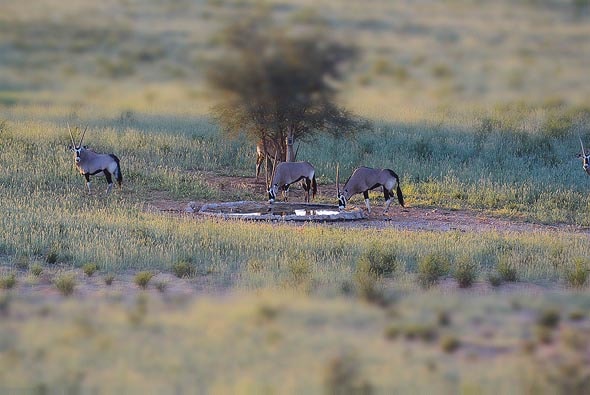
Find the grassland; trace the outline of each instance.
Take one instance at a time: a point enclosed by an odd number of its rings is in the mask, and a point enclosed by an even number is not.
[[[174,201],[261,200],[265,198],[245,189],[229,190],[210,180],[217,175],[252,177],[255,145],[242,139],[226,140],[207,116],[211,100],[200,73],[203,64],[215,51],[219,26],[252,6],[250,1],[146,1],[60,2],[46,0],[28,8],[16,1],[3,2],[0,28],[0,392],[15,393],[353,393],[557,393],[583,393],[589,383],[590,351],[587,344],[590,304],[587,285],[590,243],[586,234],[557,231],[511,232],[435,232],[250,223],[163,215],[147,208],[155,196]],[[356,41],[364,54],[342,91],[341,100],[350,108],[374,121],[374,131],[348,141],[322,136],[302,143],[299,156],[315,163],[321,185],[333,185],[337,162],[344,176],[360,165],[390,167],[399,174],[409,206],[468,210],[541,223],[590,227],[589,179],[580,168],[578,135],[590,142],[590,80],[586,77],[590,53],[588,5],[584,1],[485,2],[313,2],[288,0],[266,3],[277,18],[311,24],[317,15],[326,16],[341,39]],[[96,179],[90,196],[72,165],[67,125],[89,125],[86,142],[99,152],[115,152],[121,159],[125,186],[106,197],[104,180]],[[333,202],[333,196],[319,196],[318,201]]]

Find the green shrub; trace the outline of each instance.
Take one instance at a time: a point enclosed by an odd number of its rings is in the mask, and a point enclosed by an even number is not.
[[[107,274],[106,276],[105,274],[104,280],[105,284],[109,286],[112,285],[113,282],[115,278],[115,275],[113,274]]]
[[[356,291],[359,297],[369,302],[379,303],[384,300],[382,285],[377,275],[371,270],[370,263],[366,260],[359,262],[354,277],[354,282]]]
[[[431,253],[422,258],[419,262],[418,267],[418,282],[423,288],[427,288],[437,283],[440,277],[448,273],[449,269],[449,261],[447,257],[439,253]]]
[[[156,289],[160,292],[163,293],[167,289],[168,283],[164,281],[157,281],[155,284]]]
[[[497,272],[492,272],[488,274],[488,278],[487,279],[491,286],[496,287],[500,286],[501,285],[503,281],[501,275]]]
[[[516,269],[511,261],[508,256],[502,256],[499,260],[497,267],[497,272],[500,277],[502,281],[511,282],[517,281],[518,277]]]
[[[448,335],[443,337],[440,341],[440,345],[443,351],[447,353],[452,353],[460,347],[461,343],[456,337]]]
[[[172,269],[173,273],[179,278],[190,278],[196,276],[196,268],[192,263],[187,260],[181,260],[173,264]]]
[[[247,268],[248,272],[255,273],[257,273],[261,272],[265,265],[264,266],[264,261],[256,257],[252,257],[254,258],[250,258],[247,262]]]
[[[59,253],[55,250],[53,249],[49,251],[46,256],[46,262],[52,264],[57,263],[57,262],[59,258]]]
[[[349,352],[343,352],[329,360],[325,366],[324,377],[325,393],[330,394],[368,394],[372,393],[372,386],[367,380],[362,378],[361,373],[361,368],[359,359],[353,354]]]
[[[579,288],[584,287],[587,282],[588,277],[589,273],[589,266],[586,259],[580,257],[574,258],[573,268],[569,268],[565,269],[565,279],[567,284],[571,287]]]
[[[570,312],[569,317],[570,320],[575,321],[581,321],[585,319],[586,317],[586,315],[584,311],[580,310],[573,310],[575,311]]]
[[[429,342],[433,341],[437,338],[438,334],[437,330],[434,326],[427,324],[414,323],[406,326],[403,331],[406,339],[411,340],[415,339],[424,341]]]
[[[287,263],[287,267],[289,275],[289,280],[290,284],[295,285],[300,285],[310,280],[312,271],[312,267],[309,259],[302,255],[289,259]]]
[[[560,312],[555,309],[548,309],[541,312],[537,318],[537,324],[544,327],[553,329],[559,324],[560,318]]]
[[[462,257],[455,265],[454,271],[453,275],[457,282],[460,288],[467,288],[471,286],[477,277],[477,264],[468,257]]]
[[[390,275],[395,271],[397,264],[397,259],[394,251],[387,250],[382,244],[374,243],[362,254],[359,260],[359,266],[364,266],[372,273],[378,276],[385,276]]]
[[[0,289],[9,289],[13,288],[16,284],[16,278],[15,274],[12,273],[5,276],[0,277]]]
[[[63,296],[70,296],[74,291],[76,283],[75,279],[73,274],[63,274],[59,276],[54,280],[55,287],[60,291]]]
[[[402,332],[401,328],[397,325],[390,325],[385,329],[384,334],[385,338],[388,340],[393,340],[397,338],[401,333]]]
[[[14,259],[14,264],[16,268],[22,270],[26,270],[29,268],[30,260],[28,256],[24,255],[19,255]]]
[[[143,289],[146,289],[150,281],[154,275],[152,272],[148,271],[141,271],[143,272],[138,272],[135,276],[134,281],[136,285]]]
[[[98,267],[96,263],[87,263],[82,267],[84,274],[85,272],[86,276],[91,277],[98,269]]]
[[[38,263],[34,263],[30,268],[30,273],[37,277],[42,273],[43,269],[43,267]]]

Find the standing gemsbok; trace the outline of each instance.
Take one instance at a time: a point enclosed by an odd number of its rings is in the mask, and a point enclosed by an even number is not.
[[[274,170],[271,184],[268,190],[269,198],[269,203],[273,203],[276,200],[279,187],[284,189],[285,202],[288,200],[288,189],[291,184],[301,180],[302,182],[302,186],[305,192],[305,202],[310,202],[309,191],[312,190],[312,198],[315,198],[317,191],[317,184],[315,176],[315,169],[309,162],[280,162]]]
[[[75,143],[73,135],[68,124],[68,129],[71,139],[72,146],[68,147],[74,152],[74,157],[75,165],[78,170],[85,178],[89,194],[90,192],[90,175],[104,175],[108,184],[106,194],[110,193],[113,184],[112,177],[114,174],[120,188],[122,184],[122,174],[121,172],[119,158],[113,154],[100,154],[87,147],[82,145],[83,140],[87,127],[82,134],[78,144]]]
[[[271,162],[271,166],[274,166],[276,161],[281,161],[284,159],[282,153],[280,145],[274,140],[270,138],[264,138],[257,142],[256,149],[257,154],[256,167],[256,181],[257,181],[261,170],[261,166],[265,160]],[[272,174],[273,168],[270,169]]]
[[[367,209],[370,214],[371,211],[368,191],[378,187],[382,185],[385,201],[385,208],[383,213],[386,213],[391,202],[391,197],[394,193],[394,188],[396,189],[397,199],[401,206],[404,207],[404,201],[401,189],[399,183],[399,178],[397,174],[389,169],[375,169],[367,167],[358,167],[352,174],[343,187],[340,192],[338,168],[337,169],[337,187],[338,203],[340,211],[344,209],[348,200],[354,195],[359,193],[363,193]]]
[[[584,146],[580,137],[579,138],[582,150],[582,153],[577,155],[577,157],[582,159],[583,163],[583,168],[585,172],[589,175],[590,175],[590,152],[586,152],[584,148]]]

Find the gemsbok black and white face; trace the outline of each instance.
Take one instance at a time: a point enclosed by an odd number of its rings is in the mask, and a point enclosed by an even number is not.
[[[581,154],[578,154],[577,157],[582,159],[583,163],[583,168],[585,172],[589,175],[590,175],[590,152],[584,149],[584,146],[582,141],[581,138],[579,138],[582,150]]]
[[[385,207],[383,213],[387,212],[391,202],[391,198],[394,194],[394,190],[400,205],[404,208],[404,198],[400,187],[398,174],[389,169],[376,169],[365,167],[360,167],[354,170],[354,171],[341,190],[339,184],[339,171],[337,167],[337,189],[338,205],[340,210],[344,210],[349,199],[354,195],[359,193],[363,193],[367,209],[370,214],[371,210],[368,191],[373,189],[382,186],[385,200]]]
[[[106,193],[110,193],[113,184],[112,177],[114,174],[120,188],[121,187],[123,178],[122,177],[119,158],[113,154],[99,154],[86,146],[82,145],[87,128],[83,132],[78,144],[75,143],[73,135],[68,124],[68,129],[72,144],[69,148],[73,153],[74,163],[79,172],[85,177],[89,194],[91,192],[90,185],[90,176],[104,175],[107,181],[108,185]]]

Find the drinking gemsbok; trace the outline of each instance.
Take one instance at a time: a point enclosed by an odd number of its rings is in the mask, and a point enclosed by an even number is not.
[[[274,170],[271,184],[268,190],[269,198],[269,203],[273,203],[276,199],[279,188],[283,188],[286,202],[288,198],[288,191],[289,185],[301,180],[303,188],[305,192],[305,202],[310,202],[309,191],[312,190],[312,198],[315,198],[317,191],[317,186],[314,167],[309,162],[280,162]]]
[[[112,176],[115,176],[120,188],[123,181],[121,172],[119,158],[113,154],[100,154],[87,147],[82,145],[83,140],[87,127],[82,134],[78,144],[75,143],[73,135],[68,124],[68,130],[70,134],[72,146],[68,147],[74,152],[74,157],[75,165],[78,170],[85,178],[89,194],[90,192],[90,176],[97,175],[104,175],[108,184],[106,194],[110,193],[113,183]]]
[[[359,193],[363,193],[367,209],[369,213],[371,211],[368,191],[378,187],[382,185],[385,201],[385,208],[383,213],[386,213],[391,202],[391,197],[394,193],[394,188],[396,189],[396,193],[399,204],[404,208],[404,201],[401,189],[399,183],[399,178],[397,174],[389,169],[375,169],[367,167],[358,167],[352,174],[340,192],[338,168],[337,171],[337,187],[338,203],[340,211],[344,209],[348,200],[354,195]]]

